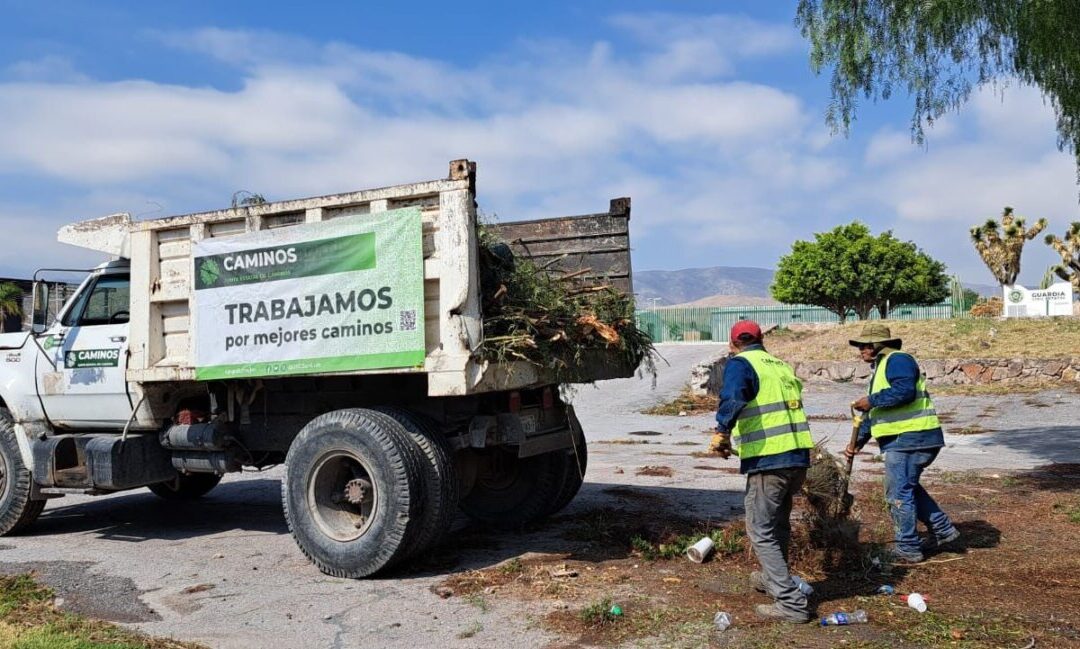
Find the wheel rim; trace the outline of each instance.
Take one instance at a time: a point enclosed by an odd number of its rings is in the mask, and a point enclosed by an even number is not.
[[[347,451],[333,451],[322,456],[315,465],[308,482],[307,500],[315,522],[321,532],[335,541],[348,542],[363,536],[370,528],[378,507],[378,488],[367,465],[356,455]]]

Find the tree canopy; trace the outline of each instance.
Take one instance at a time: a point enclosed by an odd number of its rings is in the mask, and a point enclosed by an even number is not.
[[[23,293],[19,287],[13,284],[5,282],[0,284],[0,332],[5,332],[5,321],[11,316],[21,316],[22,312],[21,301]]]
[[[810,61],[815,73],[831,66],[831,102],[826,119],[836,129],[846,131],[854,119],[859,98],[887,99],[896,91],[906,91],[913,97],[912,134],[921,143],[925,126],[946,112],[958,109],[977,87],[1014,81],[1038,87],[1055,111],[1059,148],[1073,152],[1080,169],[1080,1],[1061,0],[800,0],[795,21],[811,44]]]
[[[828,232],[815,234],[815,241],[795,241],[791,253],[781,258],[770,290],[774,298],[781,302],[793,304],[809,304],[824,307],[845,321],[849,312],[854,311],[860,319],[867,319],[876,307],[884,318],[893,307],[903,304],[914,305],[936,304],[951,295],[944,265],[918,249],[914,243],[897,240],[889,230],[874,237],[866,225],[856,222],[839,226]]]

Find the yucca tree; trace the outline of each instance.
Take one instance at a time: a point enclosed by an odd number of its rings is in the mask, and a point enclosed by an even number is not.
[[[1015,283],[1020,271],[1021,256],[1025,243],[1038,235],[1047,225],[1046,219],[1039,219],[1034,226],[1027,228],[1025,219],[1014,215],[1012,207],[1005,207],[1000,222],[991,218],[983,225],[973,227],[970,232],[975,249],[997,281],[1003,286],[1011,285]]]
[[[1051,268],[1054,274],[1062,279],[1071,283],[1076,291],[1080,292],[1080,222],[1072,222],[1065,234],[1063,239],[1049,233],[1045,238],[1046,244],[1052,247],[1062,258],[1062,263]]]
[[[5,332],[5,321],[12,316],[21,316],[23,312],[21,304],[22,296],[22,290],[17,286],[11,283],[0,283],[0,332]]]

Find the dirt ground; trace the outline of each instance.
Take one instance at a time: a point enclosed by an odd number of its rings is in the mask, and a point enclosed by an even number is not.
[[[24,535],[0,539],[0,570],[7,573],[36,570],[69,609],[124,623],[151,634],[199,642],[215,649],[259,647],[457,647],[696,646],[766,647],[781,646],[1026,647],[1033,636],[1039,647],[1078,646],[1076,598],[1080,493],[1074,468],[1036,469],[1079,461],[1080,449],[1076,394],[1051,390],[1017,396],[958,396],[935,399],[947,419],[947,447],[927,473],[936,494],[970,539],[960,558],[887,576],[900,593],[915,589],[930,596],[930,611],[920,617],[897,600],[868,595],[885,577],[875,571],[827,570],[819,557],[798,555],[798,569],[818,587],[820,613],[864,607],[872,617],[868,625],[826,629],[759,623],[751,617],[751,605],[765,600],[749,592],[744,581],[753,563],[740,539],[743,483],[735,463],[706,455],[712,415],[650,416],[640,411],[673,398],[686,382],[691,365],[720,351],[709,345],[665,345],[655,390],[650,379],[627,379],[580,387],[572,397],[590,442],[590,462],[582,492],[557,518],[519,533],[497,533],[458,522],[450,544],[424,561],[377,579],[354,581],[328,578],[304,559],[289,536],[280,508],[280,470],[230,475],[200,503],[165,503],[145,490],[100,497],[67,497],[50,503],[39,521]],[[814,436],[836,451],[849,435],[846,406],[862,388],[853,385],[809,384],[805,398]],[[866,550],[856,555],[869,563],[888,534],[877,495],[882,465],[867,451],[856,464]],[[688,536],[714,528],[726,530],[723,556],[701,565],[663,557]],[[609,597],[624,611],[612,622],[598,605],[589,612],[600,628],[585,625],[581,612]],[[733,613],[736,624],[721,636],[711,632],[711,619],[718,609]]]
[[[883,549],[891,539],[891,526],[882,503],[880,484],[872,480],[859,484],[860,547],[844,553],[808,549],[803,538],[796,546],[792,567],[816,588],[811,602],[821,616],[836,611],[867,610],[869,624],[835,629],[758,619],[752,606],[770,601],[747,586],[748,575],[756,565],[738,523],[683,518],[673,511],[657,512],[646,491],[619,490],[624,504],[581,512],[558,521],[570,546],[564,552],[513,559],[487,569],[451,575],[436,591],[460,597],[515,597],[546,613],[540,623],[568,639],[560,647],[602,645],[757,647],[879,647],[1080,647],[1080,475],[1080,464],[1056,464],[1018,472],[966,472],[941,475],[929,485],[962,532],[962,541],[950,550],[932,554],[925,564],[908,567],[891,566]],[[682,556],[658,557],[655,550],[685,534],[693,538],[718,527],[731,539],[712,560],[698,566]],[[880,596],[876,590],[887,583],[899,593],[920,592],[928,601],[930,611],[922,615],[904,605],[899,596]],[[735,624],[723,634],[713,630],[712,619],[718,610],[733,614]],[[612,604],[621,606],[622,615],[610,615]]]

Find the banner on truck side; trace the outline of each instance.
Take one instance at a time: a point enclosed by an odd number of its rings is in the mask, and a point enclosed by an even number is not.
[[[423,266],[421,214],[419,208],[410,208],[200,241],[193,245],[195,302],[194,351],[197,380],[274,376],[420,366],[425,358]]]
[[[1046,289],[1027,289],[1020,285],[1004,286],[1004,317],[1068,316],[1073,314],[1073,297],[1071,284],[1067,282],[1054,283]]]

